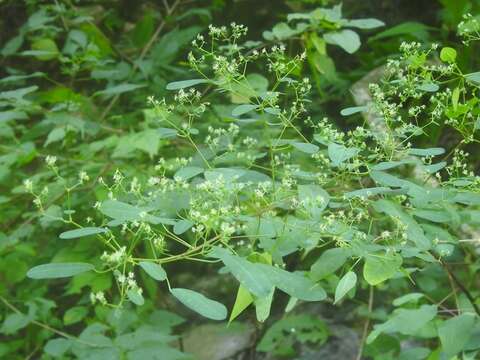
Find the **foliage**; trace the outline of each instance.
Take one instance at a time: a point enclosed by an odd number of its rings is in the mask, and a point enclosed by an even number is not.
[[[361,339],[357,353],[373,359],[474,359],[480,348],[480,296],[476,274],[478,262],[480,179],[476,173],[480,123],[477,64],[466,62],[462,54],[475,53],[480,30],[477,17],[466,13],[457,27],[462,44],[452,42],[442,46],[428,41],[431,28],[415,21],[403,22],[372,35],[364,45],[417,33],[415,42],[403,42],[388,56],[381,77],[369,85],[369,100],[352,105],[335,93],[351,87],[353,78],[343,70],[343,56],[365,58],[357,31],[369,31],[385,25],[375,18],[347,19],[341,5],[313,8],[308,4],[295,5],[285,19],[264,31],[262,40],[248,38],[248,27],[233,22],[227,26],[207,25],[223,5],[218,1],[190,9],[178,0],[157,7],[147,2],[133,23],[128,24],[117,9],[106,10],[62,2],[25,2],[30,15],[0,50],[6,65],[0,83],[0,176],[2,223],[0,235],[0,299],[3,304],[0,355],[7,357],[71,358],[186,359],[192,356],[181,351],[185,317],[199,321],[254,321],[262,335],[251,346],[257,353],[294,359],[305,344],[319,347],[330,340],[329,322],[304,310],[318,303],[345,314],[350,327],[358,329]],[[458,9],[446,4],[441,14],[449,27],[458,16]],[[199,286],[202,277],[222,284],[213,290]],[[378,64],[359,65],[365,74]],[[416,346],[401,351],[408,341]]]

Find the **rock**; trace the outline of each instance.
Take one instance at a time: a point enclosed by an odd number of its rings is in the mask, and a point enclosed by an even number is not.
[[[182,336],[184,351],[193,355],[196,360],[223,360],[228,359],[246,350],[252,346],[252,341],[255,330],[253,325],[241,323],[233,323],[228,326],[224,323],[220,324],[206,324],[193,327]]]

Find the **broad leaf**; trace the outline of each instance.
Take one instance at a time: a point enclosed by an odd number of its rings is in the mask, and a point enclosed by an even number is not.
[[[162,281],[166,279],[167,275],[163,268],[160,265],[153,262],[147,262],[143,261],[139,263],[139,265],[149,276],[158,281]]]
[[[203,316],[213,320],[224,320],[227,316],[227,311],[226,307],[222,304],[216,301],[214,301],[197,292],[188,289],[178,288],[172,288],[171,291],[172,295],[176,298],[183,304],[192,310],[199,313]]]

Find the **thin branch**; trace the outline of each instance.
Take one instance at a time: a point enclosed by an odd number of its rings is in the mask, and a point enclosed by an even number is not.
[[[456,276],[449,266],[448,263],[444,262],[441,260],[439,260],[441,265],[446,271],[448,275],[458,287],[465,295],[468,299],[472,305],[476,313],[480,316],[480,309],[476,303],[474,298],[469,291]]]
[[[365,343],[366,343],[367,335],[370,324],[370,316],[373,308],[373,304],[374,294],[373,286],[370,286],[369,290],[368,311],[368,316],[364,324],[362,336],[360,344],[357,355],[356,360],[361,360]]]

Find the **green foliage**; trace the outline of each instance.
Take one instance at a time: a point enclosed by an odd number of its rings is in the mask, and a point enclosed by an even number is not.
[[[0,358],[159,359],[189,359],[178,338],[189,325],[209,320],[254,323],[259,337],[248,344],[249,349],[276,357],[298,358],[305,347],[320,347],[330,339],[329,323],[320,317],[332,312],[342,314],[352,329],[361,329],[358,355],[375,359],[473,359],[479,352],[478,232],[480,209],[480,178],[477,174],[480,119],[478,88],[480,83],[477,61],[464,58],[476,51],[480,33],[478,17],[467,14],[460,20],[461,9],[476,9],[462,2],[455,6],[443,2],[444,31],[457,19],[461,45],[413,18],[379,31],[386,24],[376,18],[350,19],[354,6],[313,7],[306,2],[286,2],[291,12],[273,17],[274,27],[248,39],[247,27],[233,22],[228,26],[212,26],[230,5],[215,1],[195,8],[178,0],[158,4],[146,1],[133,12],[98,1],[98,8],[69,2],[25,2],[25,22],[12,31],[1,49],[3,67],[0,82],[0,257],[0,303]],[[353,82],[381,63],[385,64],[378,79],[369,79],[368,97],[352,104],[345,95]],[[403,42],[397,50],[397,40],[412,37],[421,42]],[[382,55],[371,62],[370,45]],[[433,35],[445,46],[428,42]]]

